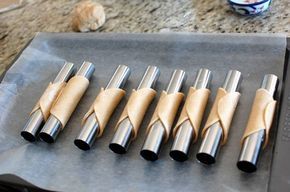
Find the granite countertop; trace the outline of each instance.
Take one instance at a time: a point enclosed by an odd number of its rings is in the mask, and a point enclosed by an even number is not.
[[[246,17],[235,14],[229,7],[226,0],[167,0],[161,1],[147,0],[99,0],[99,2],[105,6],[107,20],[104,26],[95,32],[166,32],[171,31],[194,32],[241,33],[255,33],[259,32],[264,33],[285,33],[290,36],[290,9],[289,0],[273,0],[270,10],[258,16],[252,17]],[[0,14],[0,75],[11,62],[12,62],[16,55],[20,52],[27,42],[33,38],[36,32],[71,32],[72,30],[70,23],[71,19],[71,12],[76,3],[80,1],[74,0],[57,0],[53,1],[45,0],[24,0],[22,7],[11,11]]]

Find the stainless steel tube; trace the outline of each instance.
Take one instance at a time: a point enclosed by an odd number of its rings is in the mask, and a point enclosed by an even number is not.
[[[239,158],[237,163],[237,167],[241,170],[245,172],[253,172],[257,170],[257,164],[259,157],[263,144],[265,136],[265,130],[261,130],[257,132],[250,135],[246,138],[245,139],[242,146]],[[278,85],[278,77],[272,74],[268,74],[264,76],[261,86],[261,88],[267,90],[273,97]]]
[[[44,118],[42,113],[40,109],[37,110],[31,114],[28,121],[21,132],[21,136],[25,139],[31,142],[35,141],[37,136],[44,121]],[[73,74],[75,70],[74,65],[73,63],[65,62],[64,66],[62,68],[57,75],[53,82],[53,83],[57,83],[66,82]]]
[[[164,138],[165,130],[165,129],[160,121],[158,121],[152,125],[149,132],[146,137],[145,141],[142,148],[140,152],[140,155],[146,160],[154,161],[158,159],[159,152]],[[167,93],[175,93],[180,91],[185,80],[185,72],[182,70],[175,70],[172,75],[171,79],[166,90]]]
[[[74,141],[74,144],[80,149],[85,150],[89,150],[92,146],[95,141],[97,134],[99,130],[99,126],[94,114],[91,114],[86,121],[83,126],[81,131]],[[130,68],[124,65],[119,65],[117,69],[115,71],[111,79],[107,85],[105,89],[114,88],[121,88],[124,86],[130,75]]]
[[[41,139],[42,140],[48,143],[54,143],[58,135],[62,129],[62,127],[61,123],[55,116],[51,115],[50,116],[44,126],[39,135]],[[88,62],[85,61],[77,72],[76,75],[77,76],[82,76],[89,80],[93,74],[95,69],[94,65],[92,63]]]
[[[119,154],[123,154],[127,152],[129,145],[131,141],[131,135],[133,128],[133,127],[128,117],[121,122],[117,128],[109,147],[112,151]],[[138,86],[137,90],[144,88],[153,88],[159,76],[160,72],[158,67],[154,66],[148,66],[143,76],[141,81]]]
[[[211,164],[215,163],[217,154],[220,147],[222,136],[223,133],[222,128],[219,122],[218,122],[214,124],[209,128],[208,129],[205,134],[198,152],[196,156],[197,160],[205,164]],[[238,71],[234,70],[230,70],[227,74],[224,83],[222,87],[223,88],[228,92],[234,92],[238,90],[241,80],[241,73]]]
[[[181,124],[176,134],[170,153],[171,158],[175,160],[180,162],[184,161],[188,159],[188,154],[193,138],[195,137],[194,134],[193,128],[189,120],[187,120],[182,124]],[[211,71],[207,69],[201,69],[199,70],[193,86],[196,89],[200,89],[209,88],[210,83],[212,76]],[[194,107],[196,106],[191,106]]]

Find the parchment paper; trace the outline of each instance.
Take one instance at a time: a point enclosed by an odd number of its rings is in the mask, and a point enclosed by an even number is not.
[[[219,192],[232,191],[250,191],[254,192],[267,191],[270,171],[275,131],[276,126],[273,127],[269,145],[261,156],[258,172],[251,174],[246,174],[239,171],[236,166],[240,148],[240,142],[248,117],[256,90],[259,86],[264,75],[268,73],[276,74],[282,79],[286,39],[283,35],[246,35],[182,34],[61,34],[39,33],[7,72],[0,86],[0,175],[13,174],[39,187],[50,190],[65,191],[211,191]],[[227,71],[233,69],[241,71],[243,76],[240,101],[234,117],[227,144],[221,150],[216,163],[212,166],[203,166],[195,160],[195,155],[200,145],[200,141],[192,147],[189,160],[183,163],[179,163],[171,160],[168,155],[172,143],[172,139],[163,147],[158,162],[149,162],[141,159],[139,153],[145,137],[145,129],[156,106],[157,98],[152,104],[141,127],[137,140],[132,143],[127,154],[123,155],[118,155],[111,152],[108,147],[113,134],[114,127],[129,95],[123,100],[112,117],[102,137],[97,140],[91,151],[84,152],[74,146],[73,141],[80,130],[81,119],[93,101],[102,86],[106,85],[118,64],[127,64],[131,69],[131,76],[125,88],[129,93],[136,87],[148,65],[158,65],[161,70],[161,75],[157,84],[158,95],[166,86],[173,70],[178,68],[186,70],[188,78],[182,92],[187,93],[189,86],[193,84],[198,69],[202,67],[208,68],[213,71],[212,92],[205,117],[207,117],[218,87],[222,84]],[[91,61],[97,66],[89,88],[73,114],[65,129],[59,136],[55,144],[47,144],[42,142],[30,143],[21,138],[20,133],[28,118],[29,113],[49,82],[53,80],[65,60],[80,66],[83,60]]]

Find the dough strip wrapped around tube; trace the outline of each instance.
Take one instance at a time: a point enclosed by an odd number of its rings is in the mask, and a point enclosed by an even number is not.
[[[102,88],[88,112],[84,116],[82,124],[82,129],[79,134],[74,141],[74,143],[79,149],[84,150],[89,150],[92,146],[96,138],[101,136],[113,112],[125,94],[125,91],[120,88],[123,88],[130,75],[130,68],[124,65],[119,65],[105,89]]]
[[[42,140],[48,143],[53,143],[56,139],[59,134],[64,128],[69,119],[83,95],[87,89],[89,84],[89,81],[94,72],[95,68],[93,64],[85,61],[82,65],[78,71],[75,76],[70,79],[65,87],[62,91],[57,100],[50,111],[50,115],[39,135]]]
[[[53,82],[50,82],[48,86],[42,95],[30,114],[29,120],[27,122],[24,128],[21,132],[21,136],[25,139],[31,142],[35,141],[38,134],[44,122],[46,122],[50,114],[50,110],[59,95],[66,84],[66,81],[72,76],[75,71],[74,65],[73,63],[65,62],[64,66],[62,68],[57,75]]]
[[[171,130],[172,125],[177,112],[183,98],[183,94],[178,91],[180,91],[185,80],[185,72],[182,70],[175,70],[172,75],[170,81],[166,90],[162,92],[159,100],[155,110],[148,127],[145,141],[141,150],[140,155],[146,160],[153,161],[157,160],[162,143],[167,141],[169,137]]]
[[[275,112],[276,102],[273,98],[275,92],[278,86],[278,77],[272,74],[268,74],[264,76],[261,86],[261,88],[256,91],[256,95],[253,103],[247,126],[244,133],[243,137],[241,141],[242,146],[239,158],[237,163],[237,167],[241,170],[245,172],[253,172],[257,170],[257,164],[262,148],[265,148],[268,142],[269,135],[269,131],[271,127]]]
[[[109,147],[112,151],[119,154],[123,154],[127,152],[130,142],[134,140],[137,136],[138,131],[147,110],[150,104],[156,95],[156,91],[153,89],[157,80],[159,76],[159,68],[155,66],[148,66],[137,89],[133,91],[117,124],[116,128],[115,133]]]
[[[230,70],[227,74],[222,88],[219,88],[213,105],[205,126],[202,131],[202,142],[198,152],[196,156],[197,160],[205,164],[211,164],[215,163],[217,154],[220,146],[226,143],[231,123],[235,110],[237,106],[240,95],[237,91],[239,87],[241,80],[241,72],[234,70]]]
[[[170,153],[171,158],[175,160],[180,162],[184,161],[188,159],[188,154],[192,141],[197,141],[199,129],[206,106],[210,93],[209,87],[212,75],[210,70],[206,69],[200,69],[195,80],[194,85],[190,87],[189,92],[184,105],[180,116],[178,120],[177,124],[173,130],[173,135],[174,141]]]

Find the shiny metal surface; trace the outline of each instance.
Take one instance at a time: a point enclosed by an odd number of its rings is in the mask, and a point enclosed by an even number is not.
[[[270,95],[274,96],[274,95],[279,83],[279,80],[277,76],[272,74],[266,74],[263,79],[262,83],[261,84],[261,88],[266,89],[270,94]]]
[[[114,152],[119,154],[123,154],[127,152],[129,146],[131,141],[131,133],[133,129],[133,127],[129,119],[125,118],[120,124],[117,129],[109,146],[110,149]],[[158,67],[154,66],[148,66],[138,86],[137,90],[144,88],[153,88],[159,76],[160,72]]]
[[[107,85],[105,89],[114,88],[123,88],[128,79],[130,75],[130,68],[128,66],[124,65],[119,65],[115,71],[112,77]]]
[[[36,140],[36,136],[37,136],[43,123],[44,119],[42,113],[40,109],[39,109],[36,111],[30,116],[28,121],[21,132],[21,136],[25,139],[32,142]],[[53,82],[53,83],[66,82],[73,74],[75,70],[74,65],[73,63],[69,63],[67,61],[57,75]]]
[[[92,76],[95,70],[95,66],[91,63],[86,61],[85,60],[78,71],[77,70],[76,76],[82,76],[89,80],[90,80],[90,79]]]
[[[265,132],[264,130],[261,130],[257,132],[253,134],[252,134],[244,140],[240,154],[239,159],[237,163],[237,167],[241,170],[245,172],[253,172],[257,170],[257,164],[264,140]]]
[[[142,78],[142,79],[137,88],[137,90],[144,88],[154,88],[157,81],[159,77],[160,73],[160,71],[158,67],[156,66],[148,66]]]
[[[227,74],[222,87],[223,88],[228,92],[236,92],[238,90],[242,80],[242,77],[241,72],[240,72],[236,70],[230,70]]]
[[[66,62],[60,71],[57,75],[53,82],[54,83],[64,82],[68,81],[71,76],[74,75],[76,69],[75,68],[73,63],[67,62]]]
[[[204,68],[200,68],[198,72],[195,80],[193,86],[195,89],[199,89],[208,88],[210,87],[210,83],[212,79],[212,72],[208,69]]]
[[[194,132],[190,122],[189,120],[186,120],[179,128],[174,139],[173,145],[172,145],[170,153],[170,157],[174,160],[182,162],[188,159],[188,154],[192,140],[194,136]]]
[[[154,124],[153,124],[148,134],[147,135],[141,151],[140,154],[145,160],[154,161],[158,159],[158,157],[163,140],[165,132],[165,130],[161,122],[159,121],[158,121]]]
[[[196,156],[197,159],[201,162],[205,164],[211,164],[215,163],[217,155],[219,150],[222,137],[222,128],[219,122],[218,122],[209,127],[205,134],[198,152]],[[241,73],[238,71],[234,70],[230,70],[227,74],[222,87],[223,88],[228,92],[233,92],[237,91],[241,82]]]
[[[158,157],[161,145],[163,143],[164,133],[165,135],[165,130],[161,122],[159,121],[158,121],[154,124],[153,124],[149,131],[147,135],[144,143],[140,152],[140,154],[145,160],[154,161],[158,159]],[[172,75],[169,83],[166,90],[167,93],[175,93],[180,91],[184,82],[186,78],[185,73],[183,70],[175,70]]]
[[[36,136],[37,136],[41,126],[43,123],[44,119],[42,113],[40,109],[39,109],[30,115],[29,119],[24,127],[24,128],[21,132],[21,136],[26,140],[32,142],[36,140]]]
[[[116,130],[116,131],[110,144],[109,143],[109,148],[114,152],[118,154],[123,154],[127,152],[131,141],[131,138],[133,127],[128,117],[121,122]]]
[[[96,139],[99,130],[99,126],[94,114],[91,114],[86,121],[82,127],[81,131],[74,141],[74,144],[80,149],[85,150],[89,150],[92,146]],[[130,68],[124,65],[119,65],[115,71],[112,77],[107,85],[105,89],[114,88],[121,88],[124,86],[130,75]]]
[[[215,123],[207,130],[203,139],[199,150],[196,156],[199,161],[205,164],[212,164],[216,162],[216,157],[219,150],[223,132],[222,133],[222,129],[220,123]]]
[[[172,145],[170,153],[171,158],[177,161],[184,161],[188,159],[188,154],[192,141],[194,137],[194,132],[189,120],[187,120],[180,126],[178,130],[174,139],[173,145]],[[210,70],[203,68],[201,68],[198,72],[193,86],[196,90],[197,89],[209,88],[212,77],[212,74]]]
[[[45,142],[50,143],[56,142],[55,141],[59,133],[61,132],[62,128],[61,122],[55,117],[52,115],[50,115],[50,116],[42,129],[39,134],[40,138]],[[90,80],[90,79],[94,72],[95,68],[93,64],[89,62],[84,61],[79,70],[77,71],[76,76],[82,76]]]
[[[74,144],[80,149],[85,150],[89,150],[93,144],[97,137],[98,130],[99,126],[94,114],[89,116],[77,138],[74,140]]]
[[[169,83],[167,87],[166,92],[169,94],[179,92],[181,90],[182,86],[186,79],[186,75],[184,71],[182,70],[174,70],[173,74],[172,75]]]
[[[265,135],[265,130],[261,130],[257,132],[250,135],[246,138],[245,139],[242,146],[239,158],[237,163],[237,167],[241,170],[245,172],[253,172],[257,170],[257,165],[260,153],[261,153]],[[266,75],[265,75],[261,84],[261,88],[267,90],[273,97],[278,85],[278,77],[272,74],[268,74]]]
[[[54,143],[59,133],[61,132],[62,126],[60,122],[57,118],[52,115],[51,114],[47,121],[44,125],[44,126],[39,135],[41,140],[48,143]]]

